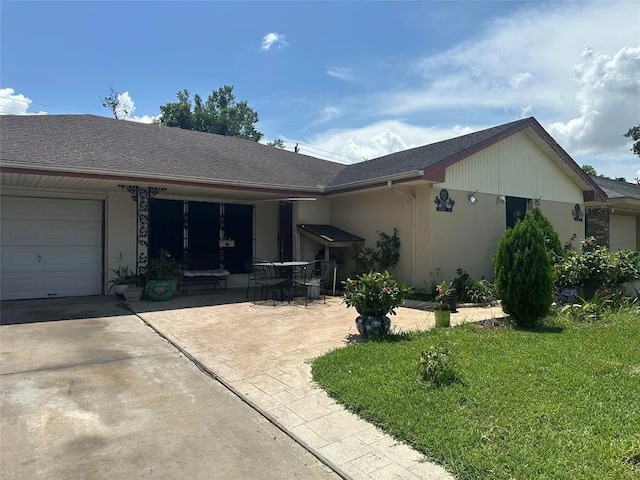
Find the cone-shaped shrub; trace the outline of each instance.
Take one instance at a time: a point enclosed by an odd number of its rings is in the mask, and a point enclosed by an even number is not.
[[[536,207],[531,211],[531,215],[538,224],[542,231],[545,241],[546,248],[551,255],[552,253],[551,259],[553,263],[554,256],[561,256],[563,253],[563,248],[558,235],[553,226],[546,216],[545,217],[540,208]]]
[[[508,229],[503,235],[498,245],[498,250],[494,258],[495,276],[495,284],[502,302],[502,309],[511,316],[520,327],[531,327],[548,314],[551,303],[553,280],[550,256],[545,245],[545,238],[542,230],[531,212],[528,212],[524,220],[517,223],[513,229]]]

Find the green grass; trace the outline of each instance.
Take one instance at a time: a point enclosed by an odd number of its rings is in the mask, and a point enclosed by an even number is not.
[[[530,331],[511,329],[483,329],[473,325],[412,334],[353,345],[333,351],[314,361],[313,377],[331,396],[351,410],[440,463],[460,479],[640,479],[640,464],[630,460],[635,457],[640,463],[640,316],[637,311],[610,315],[605,322],[581,324],[562,322],[562,327]],[[442,345],[448,349],[462,382],[443,387],[432,387],[419,380],[419,354],[433,345]]]

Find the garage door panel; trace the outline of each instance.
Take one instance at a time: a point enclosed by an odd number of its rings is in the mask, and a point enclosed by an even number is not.
[[[102,213],[101,203],[93,200],[78,200],[23,197],[3,197],[1,207],[2,217],[8,219],[53,220],[65,220],[98,221],[101,219]]]
[[[74,248],[72,249],[60,249],[52,250],[42,257],[43,269],[51,269],[63,266],[68,270],[81,270],[94,269],[101,266],[101,250],[94,248]]]
[[[94,295],[103,293],[102,205],[101,201],[18,197],[2,197],[2,234],[0,299],[13,299],[40,298],[60,296]]]
[[[2,236],[2,246],[36,246],[40,245],[55,246],[86,246],[99,244],[101,240],[101,226],[100,222],[54,221],[38,221],[21,219],[3,221]]]
[[[3,274],[0,288],[3,300],[20,299],[88,295],[97,295],[103,293],[100,283],[92,272],[74,272],[71,276],[66,272],[52,272],[48,273],[34,272],[33,273]]]

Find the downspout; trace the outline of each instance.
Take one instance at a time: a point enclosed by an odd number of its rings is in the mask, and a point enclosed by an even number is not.
[[[411,270],[412,286],[415,287],[416,285],[416,235],[417,237],[416,228],[416,199],[415,195],[410,194],[394,186],[391,180],[387,180],[387,185],[389,189],[412,200],[412,240],[411,257],[412,255]]]

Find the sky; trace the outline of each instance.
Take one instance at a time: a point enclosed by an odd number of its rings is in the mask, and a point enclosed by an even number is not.
[[[127,107],[129,120],[150,122],[160,114],[159,106],[176,100],[176,92],[186,89],[205,97],[223,85],[233,85],[237,100],[244,100],[260,114],[257,128],[265,134],[264,141],[281,138],[289,151],[298,143],[302,153],[350,164],[531,116],[535,117],[579,165],[592,164],[600,174],[632,180],[640,175],[640,158],[630,152],[632,141],[622,135],[640,122],[640,1],[543,1],[281,2],[160,2],[23,2],[0,0],[0,114],[88,114],[111,116],[98,99],[113,88]]]

